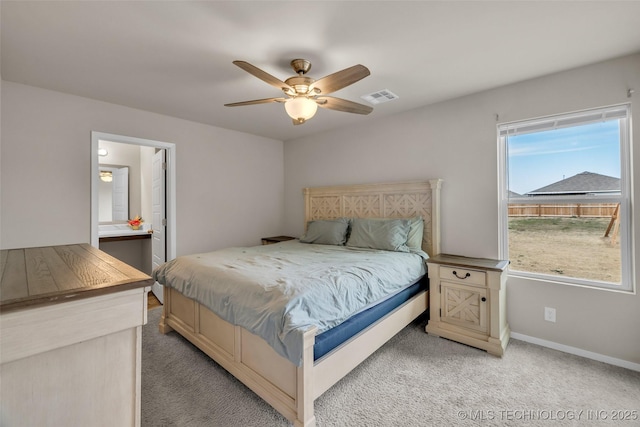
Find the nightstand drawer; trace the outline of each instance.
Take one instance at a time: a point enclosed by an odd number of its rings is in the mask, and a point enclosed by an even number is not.
[[[450,267],[440,266],[440,278],[443,280],[469,285],[484,286],[486,285],[486,274],[484,271],[480,271],[456,267]]]

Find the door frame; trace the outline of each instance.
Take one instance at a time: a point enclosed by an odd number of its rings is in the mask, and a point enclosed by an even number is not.
[[[102,132],[92,131],[91,138],[91,245],[97,248],[99,247],[98,225],[99,221],[98,210],[98,200],[99,160],[98,149],[100,140],[106,140],[112,142],[159,148],[165,150],[166,154],[167,173],[165,206],[167,223],[165,234],[166,242],[166,261],[176,258],[176,147],[174,143],[165,142],[112,134]]]

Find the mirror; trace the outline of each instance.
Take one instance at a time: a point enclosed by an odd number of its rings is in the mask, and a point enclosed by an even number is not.
[[[98,203],[99,219],[99,223],[121,223],[126,222],[129,218],[129,166],[99,164],[99,171],[100,175],[99,184],[99,198]]]

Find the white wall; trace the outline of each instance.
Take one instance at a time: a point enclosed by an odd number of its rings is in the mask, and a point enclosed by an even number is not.
[[[285,169],[285,233],[299,236],[303,230],[303,206],[302,187],[313,186],[443,178],[442,203],[442,252],[470,256],[496,258],[498,254],[498,210],[496,113],[505,122],[633,101],[634,126],[635,200],[640,202],[640,113],[640,55],[633,55],[480,93],[414,110],[408,113],[378,120],[367,126],[353,127],[286,142],[284,147]],[[640,364],[640,296],[510,278],[508,282],[508,319],[514,332]],[[640,223],[635,223],[635,244],[636,284],[640,273]],[[557,323],[543,321],[543,306],[557,308]],[[635,100],[626,98],[628,88],[636,88]],[[384,109],[384,103],[375,109]]]
[[[95,131],[175,143],[177,165],[177,255],[198,252],[234,245],[258,245],[261,237],[281,233],[283,212],[283,142],[277,141],[93,100],[9,82],[1,81],[1,96],[2,109],[1,126],[2,152],[0,173],[1,197],[0,249],[90,242],[90,163],[91,131]]]

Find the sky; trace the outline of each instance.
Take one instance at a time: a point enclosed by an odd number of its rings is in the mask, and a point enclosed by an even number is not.
[[[521,195],[585,171],[620,178],[620,142],[619,119],[609,121],[508,137],[508,152],[509,190]]]

